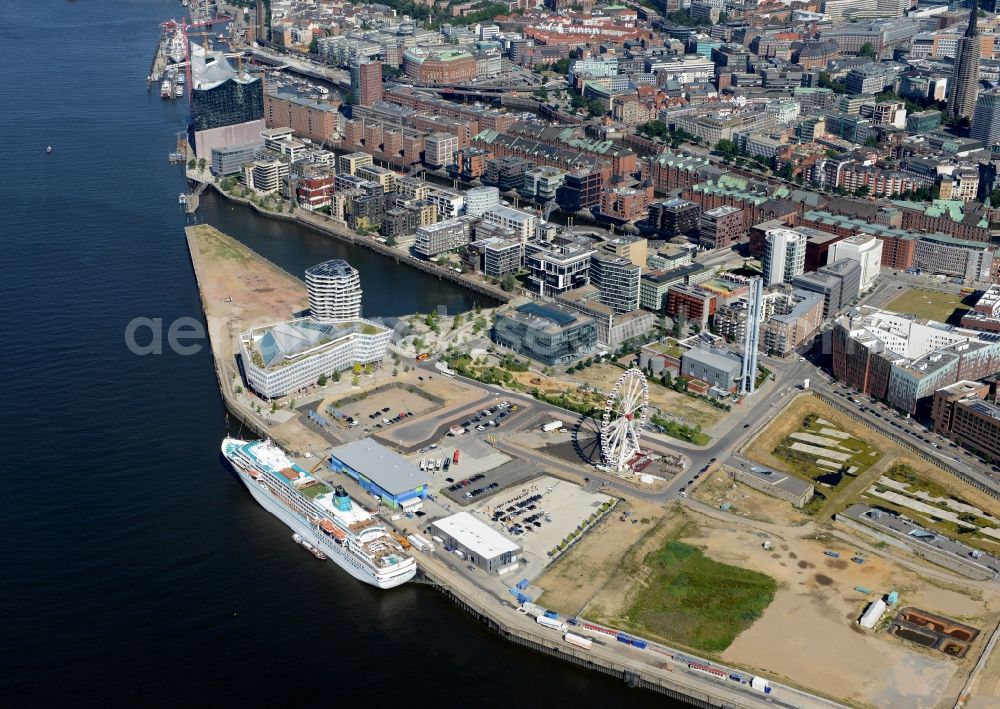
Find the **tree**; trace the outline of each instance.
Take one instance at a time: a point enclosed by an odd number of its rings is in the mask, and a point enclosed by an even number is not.
[[[861,185],[855,190],[854,195],[857,197],[865,197],[869,195],[870,191],[868,185]]]
[[[317,380],[317,385],[322,387],[326,385],[327,383],[327,378],[325,374],[321,374]]]
[[[453,323],[453,328],[456,329],[462,325],[464,321],[464,317],[462,313],[459,313],[454,316]]]
[[[396,238],[394,237],[396,236],[389,236],[386,240],[386,245],[390,247],[395,247],[398,243]]]
[[[727,156],[732,157],[738,154],[739,150],[735,143],[729,139],[720,139],[715,147],[715,150],[722,153]]]
[[[508,273],[504,275],[500,282],[500,286],[504,291],[509,292],[513,292],[517,286],[517,281],[513,274]]]
[[[188,161],[187,165],[188,169],[194,169],[197,165],[197,161],[194,157]]]
[[[352,386],[359,386],[360,381],[359,377],[355,375],[355,376],[352,377]]]
[[[637,132],[652,138],[664,138],[667,134],[667,126],[663,121],[653,120],[641,125],[637,128]]]
[[[570,67],[570,58],[561,58],[552,64],[551,68],[554,73],[564,76],[568,74]]]
[[[587,107],[588,112],[591,117],[600,117],[605,115],[607,111],[601,103],[595,99],[588,102]]]
[[[667,19],[674,24],[692,27],[698,26],[699,23],[687,10],[679,9],[667,14]]]
[[[206,168],[207,164],[206,158],[203,157],[198,160],[198,168],[200,172],[204,172]]]
[[[335,371],[332,376],[332,380],[336,383],[340,382],[342,377],[341,372],[339,371]]]
[[[869,42],[865,42],[859,50],[859,56],[864,57],[873,58],[875,57],[875,53],[873,45]]]
[[[318,54],[318,37],[313,37],[309,45],[309,53],[314,54]]]

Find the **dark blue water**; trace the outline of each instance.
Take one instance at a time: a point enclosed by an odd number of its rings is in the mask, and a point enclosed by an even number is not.
[[[460,287],[447,280],[442,281],[423,272],[395,262],[363,247],[351,245],[299,224],[280,220],[263,218],[249,208],[229,201],[212,191],[206,191],[196,219],[208,223],[233,236],[300,279],[308,266],[333,258],[344,258],[359,270],[363,292],[363,314],[370,316],[393,316],[444,309],[448,312],[464,312],[476,306],[493,307],[496,301]]]
[[[286,528],[258,507],[218,461],[223,414],[208,353],[138,357],[127,351],[123,333],[131,318],[201,317],[175,196],[184,188],[181,173],[165,161],[185,120],[185,103],[147,95],[144,82],[160,21],[182,12],[175,0],[124,0],[18,3],[0,2],[0,59],[4,80],[5,169],[0,180],[5,211],[0,304],[2,319],[3,492],[0,496],[0,700],[3,705],[275,705],[373,703],[468,706],[666,705],[665,700],[504,643],[432,591],[414,586],[380,593],[296,549]],[[246,227],[283,242],[289,261],[301,247],[300,267],[325,250],[313,238],[259,224]],[[383,280],[365,283],[367,301],[387,308],[404,296]]]

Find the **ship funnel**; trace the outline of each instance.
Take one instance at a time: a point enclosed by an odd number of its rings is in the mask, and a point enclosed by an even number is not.
[[[334,499],[336,508],[341,511],[347,512],[351,510],[351,502],[350,498],[342,486],[336,486],[334,494]]]

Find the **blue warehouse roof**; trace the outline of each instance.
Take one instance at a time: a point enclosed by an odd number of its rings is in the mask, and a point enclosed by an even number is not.
[[[333,448],[331,456],[366,477],[390,494],[397,496],[426,485],[430,482],[430,475],[424,472],[395,452],[371,439],[362,439]]]

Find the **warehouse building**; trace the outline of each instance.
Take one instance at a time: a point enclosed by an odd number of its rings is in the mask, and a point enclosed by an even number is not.
[[[464,511],[431,523],[433,537],[442,544],[446,550],[461,554],[464,559],[490,573],[502,575],[518,568],[521,551],[521,547],[470,513]]]
[[[334,448],[330,453],[329,466],[331,471],[346,474],[357,482],[364,490],[392,508],[410,511],[418,509],[427,493],[430,476],[390,449],[371,439],[362,439]]]
[[[740,357],[732,353],[716,347],[709,346],[702,348],[697,347],[686,351],[681,358],[681,374],[688,379],[696,379],[728,392],[734,392],[738,387],[742,369],[742,361]]]

